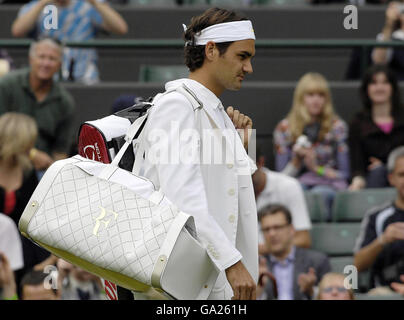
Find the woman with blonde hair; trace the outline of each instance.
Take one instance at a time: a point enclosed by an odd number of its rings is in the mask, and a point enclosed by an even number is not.
[[[38,132],[35,121],[30,117],[24,114],[9,112],[0,116],[0,212],[1,212],[11,217],[17,225],[20,217],[28,201],[38,182],[35,171],[32,166],[29,157],[29,152],[34,146]]]
[[[38,133],[37,125],[34,119],[27,115],[21,113],[9,112],[0,116],[0,211],[8,216],[18,225],[21,215],[38,183],[36,172],[30,160],[29,154],[35,144]],[[19,296],[21,292],[19,284],[25,273],[35,266],[43,262],[50,256],[49,252],[21,236],[23,253],[24,267],[16,272],[16,280]]]
[[[328,209],[327,219],[331,219],[331,207],[336,191],[346,189],[349,175],[349,160],[348,147],[346,142],[348,134],[347,125],[334,111],[330,90],[327,80],[319,73],[310,72],[304,75],[299,81],[294,91],[293,106],[287,117],[278,124],[274,132],[274,138],[276,161],[276,170],[298,178],[304,189],[323,195]]]

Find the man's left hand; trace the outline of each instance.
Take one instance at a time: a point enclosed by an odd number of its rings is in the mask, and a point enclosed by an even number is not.
[[[404,296],[404,275],[402,275],[401,274],[400,279],[403,283],[394,282],[392,283],[391,284],[392,289],[398,293]]]
[[[226,110],[227,113],[229,117],[232,121],[235,127],[239,132],[240,133],[243,140],[243,144],[246,149],[247,149],[248,145],[248,143],[251,133],[250,129],[252,129],[253,125],[252,119],[246,115],[242,114],[239,110],[235,109],[231,106],[229,106]]]
[[[312,148],[308,149],[306,149],[306,152],[304,156],[304,163],[307,169],[313,171],[315,171],[317,166],[317,156],[315,150]]]
[[[312,296],[313,292],[313,288],[317,280],[317,276],[316,276],[314,268],[310,267],[308,272],[306,273],[301,273],[298,277],[298,282],[300,289],[300,291],[309,295]]]

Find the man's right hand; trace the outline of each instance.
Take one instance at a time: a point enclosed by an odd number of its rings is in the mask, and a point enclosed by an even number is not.
[[[47,6],[45,5],[53,4],[54,2],[54,0],[41,0],[40,2],[43,7]]]
[[[391,28],[395,25],[393,24],[400,19],[400,2],[392,1],[394,2],[390,2],[386,11],[386,15],[385,13],[386,18],[385,25],[390,28]]]
[[[13,298],[16,294],[16,285],[13,271],[11,268],[9,261],[5,255],[4,253],[0,252],[0,288],[2,288],[3,292],[3,298],[8,299]],[[0,299],[1,301],[1,297],[0,295]]]
[[[380,240],[384,244],[388,244],[398,240],[404,240],[404,222],[397,222],[389,224],[383,233]]]
[[[237,263],[226,269],[226,276],[233,290],[234,294],[231,300],[256,300],[256,283],[240,260]]]

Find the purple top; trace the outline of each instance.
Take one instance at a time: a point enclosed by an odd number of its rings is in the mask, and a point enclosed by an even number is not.
[[[347,188],[347,180],[350,174],[349,161],[349,152],[347,142],[348,128],[345,122],[339,118],[335,118],[331,130],[325,136],[322,141],[317,142],[313,145],[317,156],[317,161],[318,165],[334,169],[337,175],[334,179],[324,176],[319,175],[318,173],[306,170],[301,171],[297,177],[302,184],[309,186],[324,185],[328,185],[333,187],[337,190],[342,190]],[[284,118],[277,126],[274,132],[274,136],[276,168],[277,171],[282,171],[291,160],[293,153],[292,149],[294,144],[292,141],[288,120]]]
[[[389,134],[390,134],[393,128],[394,124],[394,123],[392,120],[391,122],[380,124],[376,124],[384,133]]]
[[[294,300],[293,288],[294,274],[295,249],[294,245],[291,251],[285,260],[281,261],[277,260],[274,256],[270,255],[270,258],[273,263],[273,274],[276,280],[278,292],[278,300]]]

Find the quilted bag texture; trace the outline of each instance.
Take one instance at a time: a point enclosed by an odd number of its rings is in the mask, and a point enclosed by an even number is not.
[[[156,193],[150,181],[118,168],[109,181],[89,174],[90,168],[97,172],[106,165],[77,156],[69,159],[58,161],[48,169],[31,198],[20,221],[20,230],[32,240],[59,256],[61,252],[66,252],[103,270],[111,271],[136,280],[145,285],[150,286],[154,266],[162,247],[168,240],[174,242],[183,226],[187,224],[192,234],[194,229],[192,218],[181,212],[164,197],[156,204],[140,195],[152,195]],[[126,180],[131,188],[111,180]],[[63,258],[77,264],[76,259],[72,259],[68,256]],[[170,231],[174,221],[176,221],[176,231]],[[104,273],[102,277],[109,278]],[[145,288],[130,288],[141,290]]]

